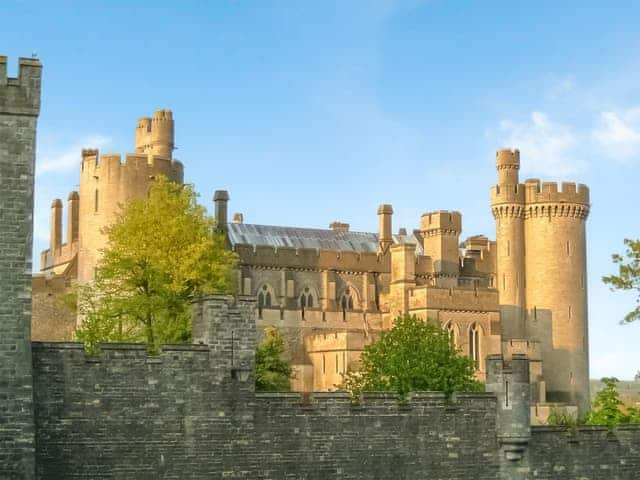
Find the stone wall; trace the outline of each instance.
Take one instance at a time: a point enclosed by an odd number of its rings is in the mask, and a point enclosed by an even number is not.
[[[159,356],[148,356],[143,345],[105,344],[97,356],[87,356],[79,343],[33,343],[33,372],[35,407],[37,478],[51,480],[71,478],[204,479],[216,478],[275,479],[412,479],[416,478],[516,480],[533,479],[635,479],[640,468],[637,446],[640,442],[640,428],[623,428],[612,434],[601,428],[529,428],[528,362],[525,355],[514,354],[508,363],[499,356],[490,356],[488,389],[493,393],[455,395],[449,400],[441,393],[416,393],[401,402],[394,394],[368,393],[356,404],[343,393],[293,393],[255,394],[253,368],[256,330],[253,299],[213,296],[194,304],[194,338],[198,345],[165,346]]]
[[[40,105],[41,64],[35,59],[20,59],[18,78],[7,78],[7,58],[0,55],[0,478],[32,479],[34,470],[34,441],[30,342],[32,221],[36,126]]]
[[[548,427],[532,427],[532,435],[529,450],[532,477],[538,479],[569,480],[577,479],[586,480],[617,480],[636,479],[640,477],[640,461],[638,457],[640,445],[640,426],[623,426],[612,432],[603,427],[581,427],[577,429],[571,429],[567,427]]]
[[[37,478],[51,480],[67,478],[94,479],[98,478],[179,479],[189,478],[306,479],[348,479],[433,478],[466,479],[473,470],[475,479],[495,479],[499,467],[495,429],[495,398],[488,394],[462,395],[448,403],[441,393],[416,394],[403,404],[394,395],[370,394],[358,405],[352,405],[349,397],[340,393],[292,394],[253,394],[239,375],[235,380],[219,366],[231,366],[230,343],[222,342],[225,359],[206,346],[166,347],[158,357],[148,357],[142,345],[109,345],[96,357],[87,357],[78,344],[33,344],[37,440]]]

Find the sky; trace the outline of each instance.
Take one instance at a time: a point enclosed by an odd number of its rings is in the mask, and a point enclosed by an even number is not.
[[[521,149],[521,178],[584,182],[591,188],[591,213],[587,224],[590,351],[591,378],[614,375],[629,380],[640,368],[640,324],[622,325],[618,323],[634,306],[634,296],[610,291],[600,277],[615,272],[610,255],[624,250],[623,238],[640,238],[637,187],[640,183],[640,3],[631,1],[462,1],[377,0],[270,1],[266,0],[49,2],[1,0],[0,51],[10,57],[9,73],[15,75],[18,56],[38,55],[44,66],[36,167],[34,259],[48,246],[50,202],[78,188],[81,147],[97,147],[104,153],[133,151],[135,121],[161,107],[173,110],[176,123],[176,155],[185,165],[185,182],[193,183],[210,209],[214,189],[230,191],[230,212],[242,212],[247,223],[326,228],[334,220],[349,223],[355,231],[377,231],[376,205],[390,202],[394,208],[394,228],[418,229],[420,214],[434,209],[460,210],[463,215],[463,238],[479,233],[495,238],[495,225],[489,207],[489,188],[495,181],[495,149],[506,147]]]

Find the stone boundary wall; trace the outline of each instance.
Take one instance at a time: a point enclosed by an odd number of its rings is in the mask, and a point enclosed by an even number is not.
[[[543,426],[532,427],[532,436],[529,446],[529,459],[532,477],[536,479],[571,480],[575,479],[588,480],[630,480],[640,478],[640,426],[622,426],[611,432],[603,427],[591,427],[585,426],[574,429],[567,427]]]
[[[37,459],[37,477],[46,480],[68,478],[95,479],[101,478],[174,479],[194,478],[313,479],[468,478],[472,470],[476,479],[495,479],[498,471],[498,448],[495,429],[496,406],[493,394],[460,395],[448,402],[442,393],[417,393],[402,404],[394,394],[367,394],[357,406],[343,393],[296,394],[255,394],[240,380],[229,376],[218,382],[215,365],[221,364],[207,346],[165,347],[157,358],[148,356],[142,345],[105,345],[97,357],[86,356],[78,343],[33,343],[33,350]]]

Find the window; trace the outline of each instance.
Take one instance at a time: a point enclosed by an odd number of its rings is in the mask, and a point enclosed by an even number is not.
[[[339,373],[339,357],[337,352],[335,355],[335,372],[338,373]]]
[[[314,296],[309,287],[305,287],[299,298],[300,307],[303,311],[306,308],[313,308],[315,304]]]
[[[480,347],[480,330],[479,326],[474,322],[469,329],[469,355],[473,360],[478,370],[480,363],[480,354],[481,356]]]
[[[323,374],[326,374],[326,358],[325,354],[323,354],[322,359],[323,370]]]
[[[267,285],[263,285],[261,289],[258,294],[258,307],[261,308],[267,307],[267,308],[272,306],[272,298],[271,289]]]
[[[457,337],[456,328],[453,324],[452,322],[448,322],[444,327],[448,334],[454,346],[455,347],[457,343]]]
[[[94,207],[94,211],[97,212],[98,212],[99,202],[99,191],[97,188],[95,191]]]
[[[354,309],[354,303],[353,296],[351,291],[348,287],[342,295],[339,303],[340,307],[343,311],[349,311]]]

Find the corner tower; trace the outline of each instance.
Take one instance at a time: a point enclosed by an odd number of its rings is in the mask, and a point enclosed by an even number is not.
[[[32,382],[31,335],[31,266],[33,203],[33,191],[37,120],[40,109],[41,65],[37,59],[20,58],[18,78],[7,78],[7,57],[0,55],[0,219],[0,338],[0,466],[0,478],[23,479],[27,480],[35,478],[35,449]]]
[[[183,167],[180,162],[172,159],[174,123],[171,110],[157,110],[151,118],[143,118],[138,121],[136,128],[136,153],[127,155],[124,162],[119,154],[105,154],[100,156],[97,149],[83,149],[82,154],[79,197],[78,234],[79,238],[78,261],[78,283],[87,283],[93,281],[95,268],[98,262],[100,249],[106,246],[106,237],[100,232],[114,221],[122,206],[129,200],[146,197],[151,181],[161,174],[174,182],[183,183]]]
[[[518,150],[498,150],[496,158],[498,182],[491,190],[491,207],[496,222],[497,256],[497,280],[502,326],[502,340],[524,339],[540,341],[548,401],[575,404],[583,414],[589,407],[588,332],[587,293],[586,286],[586,243],[585,224],[589,211],[589,192],[587,186],[562,182],[560,189],[556,183],[528,180],[523,184],[519,183],[518,174],[520,158]]]

